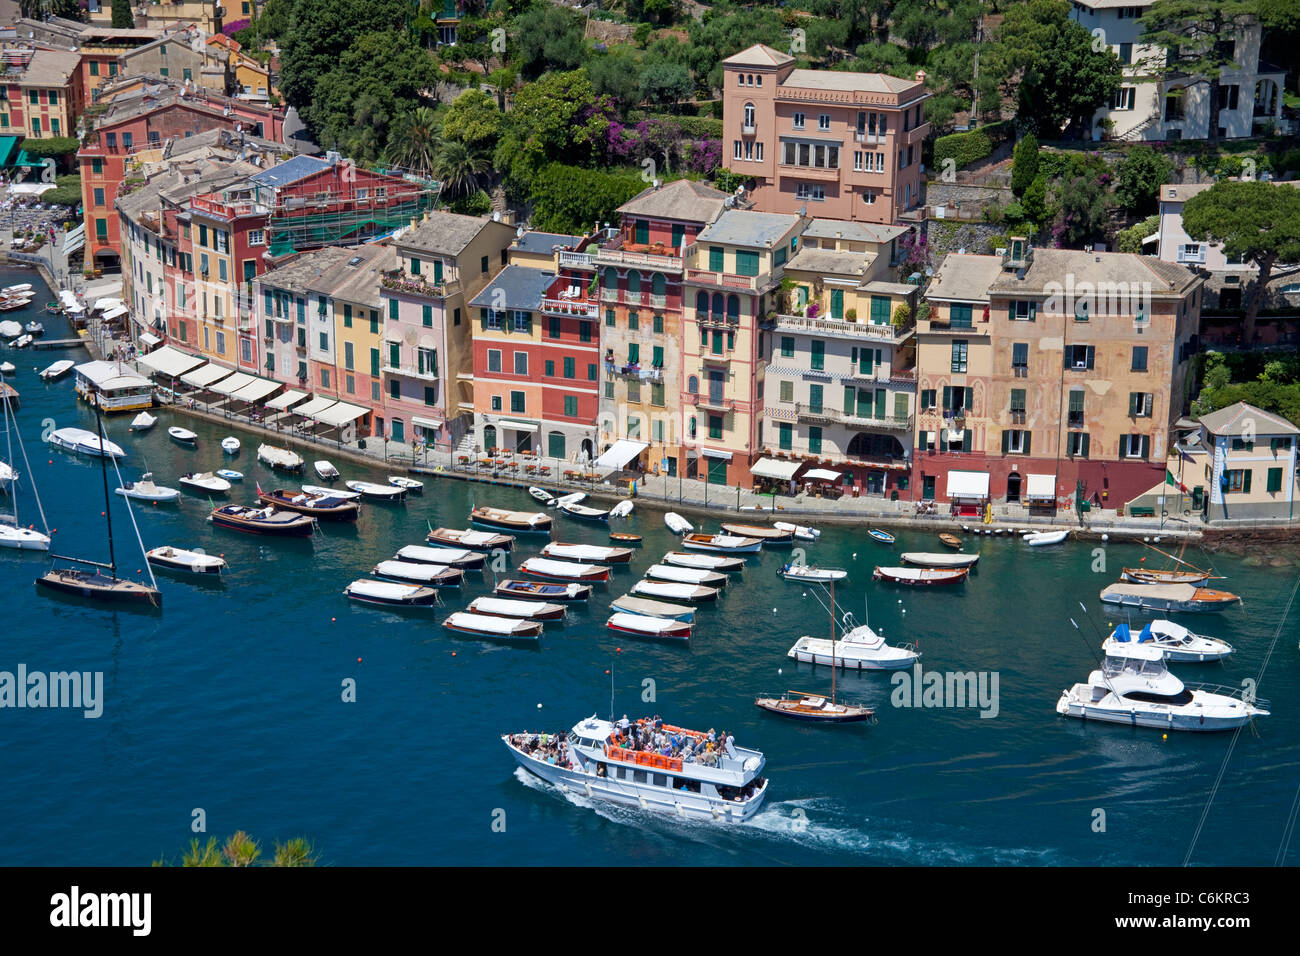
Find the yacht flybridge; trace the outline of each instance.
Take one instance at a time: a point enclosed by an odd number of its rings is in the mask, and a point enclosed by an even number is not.
[[[645,719],[627,723],[602,720],[593,716],[575,725],[568,735],[528,733],[506,734],[501,739],[522,768],[567,792],[685,818],[744,823],[758,811],[766,795],[768,781],[761,776],[766,760],[761,752],[732,745],[723,740],[709,741],[710,735]]]
[[[1235,729],[1257,716],[1269,716],[1269,711],[1260,706],[1266,702],[1244,699],[1232,689],[1199,685],[1186,685],[1167,669],[1164,649],[1153,644],[1139,643],[1121,650],[1109,649],[1100,669],[1092,671],[1086,683],[1079,683],[1063,692],[1056,706],[1058,715],[1167,730],[1198,731],[1217,731]]]

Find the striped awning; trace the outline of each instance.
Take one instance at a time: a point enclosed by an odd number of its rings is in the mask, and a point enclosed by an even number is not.
[[[256,377],[240,372],[236,372],[213,386],[211,391],[228,396],[232,396],[237,392],[256,381]]]
[[[181,376],[181,382],[195,388],[205,388],[232,374],[234,370],[211,363],[209,363]]]
[[[266,403],[267,408],[278,410],[285,410],[307,399],[310,394],[294,389],[290,389]]]

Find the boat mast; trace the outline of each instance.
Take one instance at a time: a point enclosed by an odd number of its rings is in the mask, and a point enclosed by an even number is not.
[[[836,655],[835,616],[835,600],[834,595],[835,583],[833,577],[830,583],[830,635],[832,655],[832,691],[831,702],[834,706],[836,695],[836,674],[837,670]]]
[[[0,390],[0,402],[3,402],[5,429],[7,444],[7,454],[6,459],[12,466],[15,462],[12,453],[12,436],[9,412],[9,400],[7,391]],[[18,516],[17,491],[17,480],[16,475],[10,486],[11,505],[15,527],[20,527]]]
[[[108,490],[105,439],[102,424],[102,418],[100,408],[97,402],[94,402],[100,451],[101,465],[105,502],[105,514],[107,521],[108,543],[110,555],[109,569],[112,577],[116,581],[116,570],[111,519],[111,504]]]

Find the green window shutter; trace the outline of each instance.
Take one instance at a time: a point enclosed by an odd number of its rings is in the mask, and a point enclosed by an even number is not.
[[[781,353],[782,357],[791,357],[794,355],[795,343],[795,338],[788,336],[781,337]]]
[[[663,368],[664,364],[664,351],[662,346],[653,346],[653,352],[652,367],[657,368]]]
[[[856,417],[867,419],[871,417],[871,413],[872,391],[865,389],[855,389],[857,406],[856,409]]]
[[[1130,393],[1129,410],[1129,417],[1135,417],[1137,413],[1137,406],[1139,398],[1139,393]]]
[[[812,411],[819,414],[823,408],[823,386],[816,384],[812,384],[809,389],[809,401]]]
[[[352,328],[352,305],[344,303],[344,328]]]
[[[1146,435],[1141,436],[1140,451],[1140,455],[1144,460],[1149,458],[1150,446],[1150,437]],[[1249,477],[1249,472],[1246,473]]]
[[[565,378],[572,378],[576,377],[575,359],[572,357],[563,357],[563,374]]]
[[[389,318],[394,320],[398,319],[398,301],[394,298],[390,298],[388,301],[388,310]]]
[[[1095,347],[1090,345],[1086,350],[1086,368],[1091,371],[1094,367]]]
[[[1010,438],[1011,430],[1004,430],[1002,432],[1001,450],[1003,455],[1009,454]]]
[[[598,377],[598,367],[596,363],[589,363],[587,367],[588,371],[588,381],[597,381]]]
[[[944,386],[942,390],[942,408],[947,411],[951,406],[951,386]]]
[[[633,310],[629,310],[627,317],[628,319],[628,329],[631,331],[635,331],[639,329],[639,316],[637,311]]]
[[[1253,469],[1244,469],[1243,478],[1243,482],[1242,493],[1250,493],[1251,490],[1252,476]],[[1146,443],[1146,439],[1144,435],[1144,441],[1143,448],[1145,453]]]
[[[883,389],[876,389],[875,394],[874,417],[879,420],[883,420],[886,416],[886,398],[887,392]]]
[[[839,289],[832,289],[830,297],[830,305],[831,317],[838,320],[843,318],[844,311],[843,304],[843,290]]]
[[[1089,453],[1090,439],[1089,433],[1083,433],[1082,437],[1081,456],[1087,458]]]
[[[545,360],[545,376],[549,378],[553,378],[555,373],[555,366],[553,360]]]
[[[437,394],[437,389],[433,386],[424,386],[424,404],[427,406],[433,406],[437,404],[436,396]]]
[[[721,355],[723,352],[724,337],[721,331],[715,329],[712,339],[712,354]]]
[[[824,357],[824,351],[825,343],[819,340],[814,340],[810,343],[811,361],[811,368],[814,370],[823,370],[825,362]]]
[[[972,432],[969,428],[963,431],[962,448],[963,453],[971,451],[972,445]]]
[[[565,396],[564,412],[566,417],[576,417],[577,413],[577,398],[574,396]]]
[[[871,298],[870,315],[871,323],[877,325],[889,325],[891,320],[890,309],[890,298],[883,296],[877,296],[873,295]]]
[[[629,364],[639,364],[639,343],[630,343],[628,347],[628,358]]]
[[[432,327],[432,306],[427,304],[422,306],[422,322],[425,327]]]
[[[616,321],[616,314],[615,310],[611,308],[607,308],[606,313],[606,327],[615,327]]]
[[[820,454],[822,450],[822,428],[818,426],[810,426],[808,438],[809,451],[814,454]]]
[[[1266,490],[1270,493],[1280,492],[1282,488],[1283,468],[1270,468],[1267,472],[1267,481]]]
[[[390,397],[394,399],[401,399],[400,379],[394,378],[389,380],[390,392]]]
[[[874,349],[862,348],[859,354],[859,374],[870,376],[873,372]]]
[[[389,346],[390,353],[389,366],[395,368],[400,368],[400,344],[396,343],[390,343]]]
[[[377,378],[380,376],[380,350],[376,348],[370,348],[370,376]]]
[[[557,459],[564,459],[566,454],[565,447],[565,439],[563,433],[559,432],[551,432],[548,437],[548,456]]]
[[[655,314],[653,321],[653,330],[655,334],[664,334],[664,317],[660,314]]]
[[[736,274],[743,276],[757,276],[759,273],[759,257],[757,252],[738,250],[736,253]]]
[[[724,251],[723,247],[713,246],[709,248],[709,271],[719,273],[724,272]]]
[[[965,404],[965,409],[969,411],[973,409],[973,388],[969,387],[964,388]]]
[[[1029,455],[1031,452],[1031,447],[1032,431],[1026,430],[1023,434],[1023,448],[1024,454]]]
[[[787,423],[778,423],[778,447],[782,450],[792,450],[792,426]]]
[[[1012,389],[1010,395],[1010,410],[1014,412],[1025,412],[1025,407],[1026,389]]]
[[[557,339],[561,337],[561,321],[559,317],[549,317],[548,324],[548,334],[550,338]]]
[[[411,274],[417,276],[421,275],[421,264],[420,260],[416,258],[411,258]]]
[[[637,220],[635,223],[635,242],[639,244],[645,245],[649,243],[649,222],[645,220]]]
[[[443,265],[442,260],[438,259],[433,261],[434,273],[434,280],[435,284],[441,285],[443,281]]]
[[[851,386],[844,386],[844,414],[850,416],[854,414],[856,394],[856,389]]]

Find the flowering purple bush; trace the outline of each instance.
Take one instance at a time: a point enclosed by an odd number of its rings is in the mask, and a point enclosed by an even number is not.
[[[240,20],[235,21],[225,24],[222,29],[222,33],[227,36],[232,36],[236,33],[248,27],[251,22],[251,18],[245,18]]]

